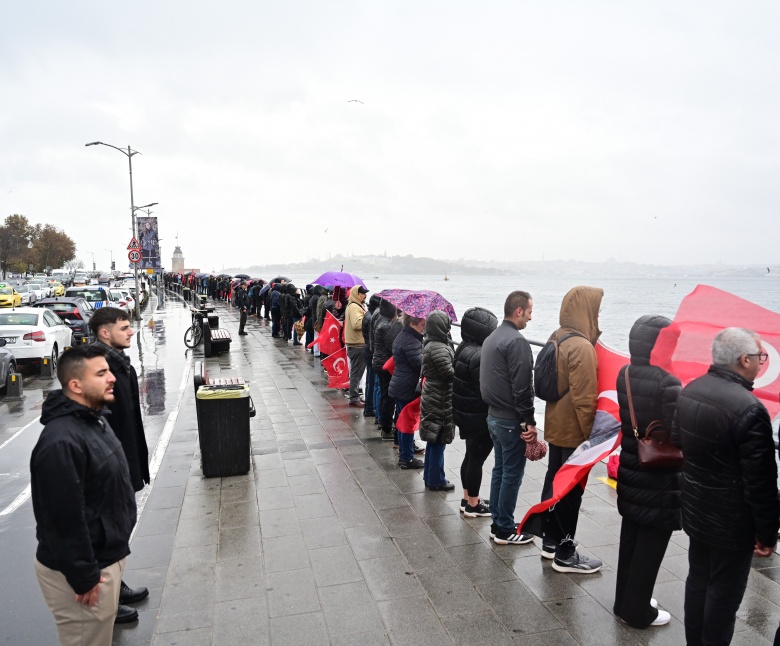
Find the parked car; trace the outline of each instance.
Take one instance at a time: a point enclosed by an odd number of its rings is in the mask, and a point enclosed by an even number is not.
[[[83,286],[81,287],[74,287],[68,288],[65,292],[65,297],[79,297],[83,298],[91,304],[94,310],[106,306],[114,306],[118,301],[117,297],[112,295],[109,289],[103,286]]]
[[[34,304],[37,299],[35,291],[30,290],[28,285],[16,285],[15,289],[21,296],[21,306],[29,306]]]
[[[127,298],[120,290],[116,289],[111,289],[110,292],[111,294],[116,300],[113,305],[114,306],[122,309],[129,314],[132,312],[132,307],[129,303]]]
[[[5,339],[0,338],[0,392],[5,392],[9,374],[12,372],[16,372],[16,362],[13,354],[5,347],[7,343]]]
[[[136,299],[133,293],[128,289],[122,287],[118,289],[119,291],[127,301],[129,307],[131,312],[135,311],[136,305]]]
[[[88,281],[87,276],[83,274],[76,274],[73,278],[73,287],[87,285]]]
[[[98,283],[104,285],[110,285],[113,279],[113,275],[109,273],[104,273],[100,275],[98,279]]]
[[[12,311],[0,312],[0,338],[5,339],[7,348],[11,351],[17,363],[38,362],[45,358],[49,358],[55,371],[59,357],[64,350],[72,345],[72,331],[57,315],[45,308],[32,308],[18,308]]]
[[[0,284],[0,308],[8,308],[19,307],[22,302],[22,296],[16,289],[14,286],[6,284]]]
[[[53,312],[69,326],[73,335],[73,344],[77,345],[94,341],[94,337],[89,328],[89,321],[94,311],[89,302],[82,298],[76,297],[59,297],[38,301],[34,307],[43,307]]]

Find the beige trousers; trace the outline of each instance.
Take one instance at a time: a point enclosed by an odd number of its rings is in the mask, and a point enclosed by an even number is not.
[[[105,582],[100,584],[98,602],[91,608],[76,601],[76,594],[61,572],[47,568],[35,559],[36,575],[45,600],[54,617],[61,646],[111,646],[114,622],[117,611],[122,574],[125,563],[123,559],[101,570],[101,576],[105,578]]]

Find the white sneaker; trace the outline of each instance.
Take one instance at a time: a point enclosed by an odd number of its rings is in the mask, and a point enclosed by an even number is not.
[[[671,616],[669,612],[663,610],[659,610],[657,618],[649,625],[654,626],[659,626],[664,625],[669,623],[671,619]]]
[[[651,607],[656,608],[658,607],[658,603],[656,599],[655,598],[651,598],[650,603]]]

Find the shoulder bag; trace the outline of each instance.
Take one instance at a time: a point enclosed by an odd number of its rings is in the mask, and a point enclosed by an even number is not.
[[[640,438],[631,393],[629,374],[628,366],[625,371],[625,380],[631,423],[637,443],[638,458],[640,467],[644,469],[662,469],[679,467],[683,461],[682,451],[672,442],[670,430],[664,422],[660,420],[652,421],[645,430],[644,436]]]

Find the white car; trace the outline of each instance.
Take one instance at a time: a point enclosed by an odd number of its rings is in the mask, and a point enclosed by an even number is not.
[[[130,303],[122,291],[118,289],[111,289],[109,290],[112,300],[108,304],[110,306],[122,309],[129,314],[131,313],[134,305]]]
[[[0,337],[6,340],[6,347],[14,356],[17,363],[39,361],[44,358],[50,358],[52,369],[56,370],[58,360],[63,351],[72,345],[72,333],[70,328],[53,312],[45,308],[34,308],[26,307],[0,313]]]
[[[117,289],[123,296],[127,300],[127,304],[129,308],[130,312],[133,312],[136,306],[136,301],[134,296],[129,289],[121,288]]]
[[[51,293],[52,291],[48,283],[38,282],[29,282],[27,286],[29,290],[35,293],[36,300],[40,300],[44,298],[48,298],[52,295]]]
[[[16,285],[15,290],[22,296],[21,305],[24,306],[29,306],[34,304],[38,299],[35,291],[31,290],[28,285]]]

